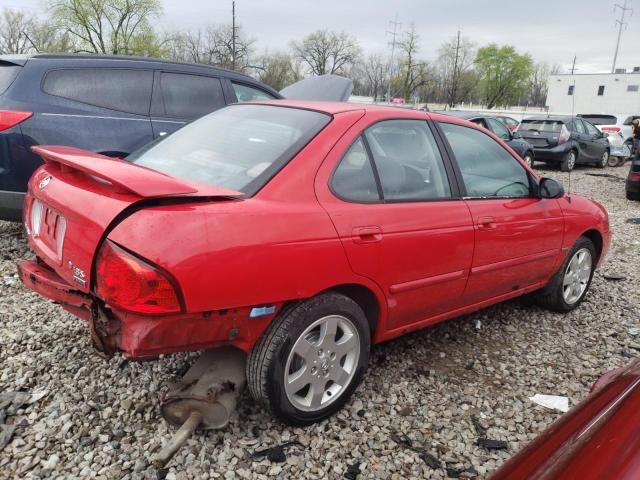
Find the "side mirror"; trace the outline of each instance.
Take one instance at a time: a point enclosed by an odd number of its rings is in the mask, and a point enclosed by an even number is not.
[[[559,182],[555,180],[550,178],[545,177],[540,180],[539,187],[540,197],[547,199],[554,199],[562,197],[564,194],[564,190],[563,185]]]
[[[603,138],[607,138],[611,135],[607,132],[602,132],[602,136]]]
[[[512,139],[520,139],[522,138],[518,131],[512,131],[511,134]]]

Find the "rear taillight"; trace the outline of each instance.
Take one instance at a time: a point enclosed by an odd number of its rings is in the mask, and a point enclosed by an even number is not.
[[[628,179],[632,181],[640,181],[640,173],[630,172],[628,176]]]
[[[558,138],[558,144],[562,144],[567,142],[570,138],[570,133],[568,129],[563,124]]]
[[[603,132],[612,133],[618,133],[622,130],[618,127],[603,127],[601,128]]]
[[[32,116],[33,113],[29,111],[7,110],[0,110],[0,131],[8,129],[22,122]]]
[[[96,265],[96,292],[106,303],[114,307],[134,312],[146,314],[160,314],[181,312],[181,307],[177,291],[167,275],[109,241],[106,240],[100,250]]]

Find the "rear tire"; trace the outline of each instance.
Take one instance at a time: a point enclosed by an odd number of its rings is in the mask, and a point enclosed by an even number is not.
[[[632,200],[639,201],[640,199],[640,193],[638,193],[626,191],[626,197],[628,200]]]
[[[567,172],[573,170],[577,159],[577,153],[573,150],[571,150],[565,154],[560,164],[561,171]]]
[[[608,165],[610,167],[616,167],[621,165],[624,163],[624,159],[620,157],[613,156],[609,156]]]
[[[585,237],[580,237],[576,242],[557,273],[553,276],[549,282],[538,294],[538,300],[541,305],[550,310],[561,313],[566,313],[578,307],[588,292],[592,280],[597,258],[595,246],[592,241]]]
[[[532,153],[530,152],[526,152],[523,157],[524,162],[530,167],[533,168],[534,164],[534,158]]]
[[[345,404],[361,381],[368,363],[370,346],[370,331],[369,324],[360,306],[350,298],[338,293],[324,293],[292,307],[285,311],[274,320],[254,346],[247,362],[247,384],[254,399],[265,406],[274,415],[290,425],[303,426],[318,422],[334,414]]]

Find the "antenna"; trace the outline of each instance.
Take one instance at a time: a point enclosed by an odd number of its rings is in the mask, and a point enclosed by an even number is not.
[[[396,11],[395,20],[391,22],[390,20],[389,25],[393,26],[393,31],[386,30],[386,34],[392,35],[391,48],[391,55],[389,65],[389,76],[387,92],[387,101],[391,103],[391,82],[393,74],[394,69],[393,62],[394,57],[395,49],[397,42],[396,38],[398,34],[396,29],[401,25],[398,21],[398,16]]]
[[[627,11],[631,11],[630,16],[634,15],[633,14],[633,9],[627,6],[629,0],[624,0],[623,5],[615,4],[614,7],[614,12],[618,9],[620,9],[621,13],[620,19],[616,19],[616,23],[619,27],[618,35],[616,45],[613,61],[611,72],[612,74],[615,73],[615,70],[617,59],[620,44],[622,29],[629,23],[625,21],[625,18]]]
[[[232,70],[236,71],[236,36],[237,34],[235,5],[235,1],[232,1]]]
[[[572,112],[571,113],[572,123],[576,122],[575,121],[575,103],[576,85],[575,76],[573,79],[572,108]],[[571,199],[572,174],[573,168],[571,168],[568,173],[568,183],[567,198],[570,203]],[[569,133],[571,139],[571,130]],[[575,166],[575,160],[574,162],[574,168]]]

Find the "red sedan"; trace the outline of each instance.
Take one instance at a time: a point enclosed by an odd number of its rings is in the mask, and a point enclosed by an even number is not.
[[[137,357],[231,345],[248,354],[246,374],[252,396],[289,423],[303,424],[321,420],[339,409],[358,385],[367,365],[371,345],[530,292],[538,291],[541,303],[562,313],[578,306],[588,290],[594,269],[607,253],[610,237],[607,212],[600,204],[576,195],[566,195],[556,181],[537,177],[503,141],[471,123],[450,117],[410,110],[340,103],[277,101],[232,106],[210,114],[122,161],[67,147],[33,147],[46,162],[31,178],[25,206],[25,227],[37,260],[19,262],[20,279],[28,286],[86,320],[97,348]]]
[[[573,479],[590,480],[606,479],[611,480],[637,480],[640,476],[640,363],[636,361],[628,367],[609,372],[601,377],[594,386],[591,395],[552,425],[529,445],[510,460],[492,476],[491,480],[526,479],[553,480]]]

